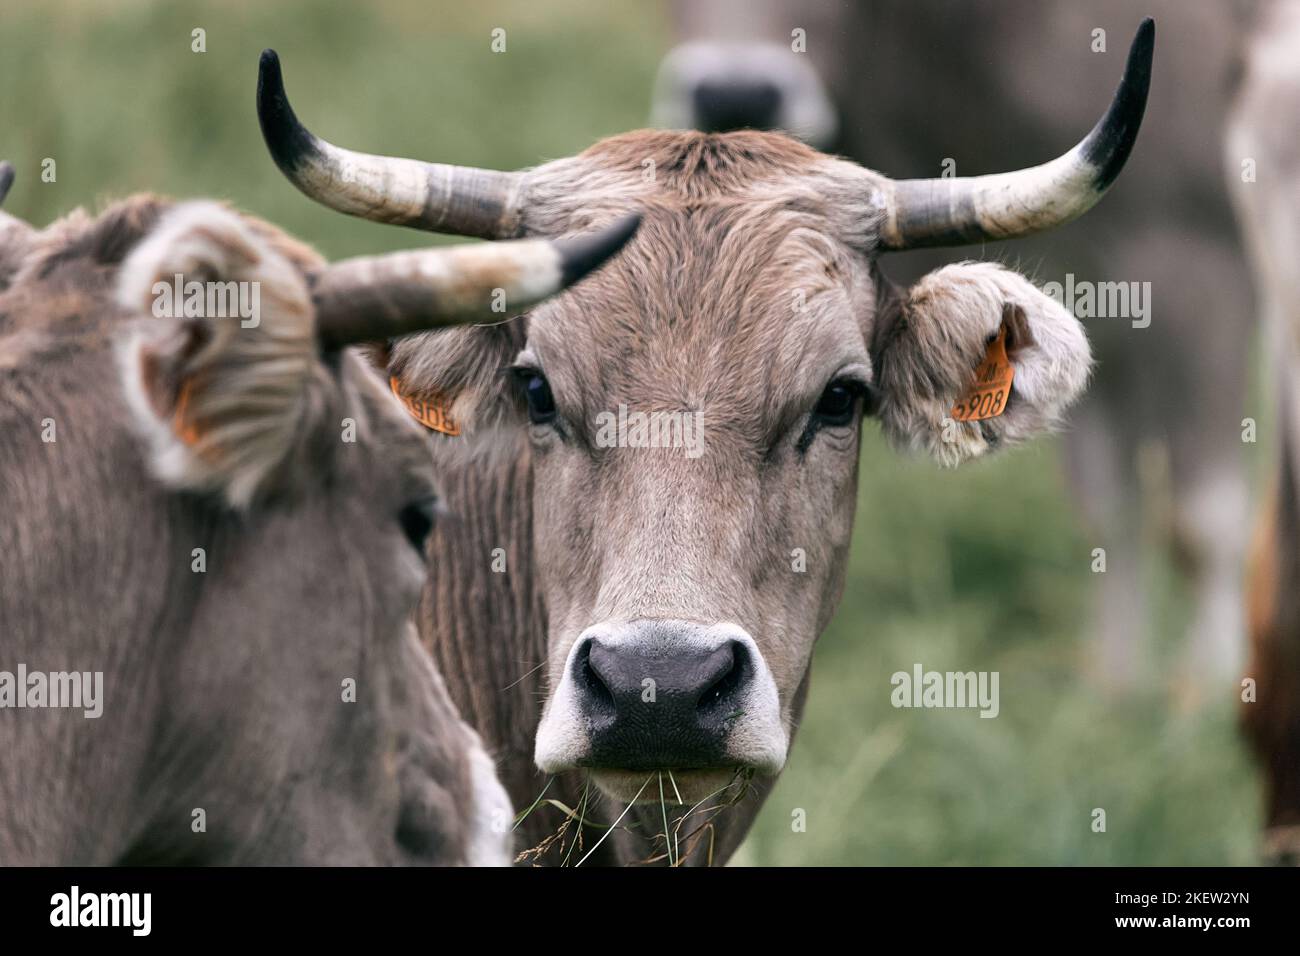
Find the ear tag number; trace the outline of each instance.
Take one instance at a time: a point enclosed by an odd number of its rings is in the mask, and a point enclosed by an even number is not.
[[[460,428],[449,415],[450,402],[444,396],[432,394],[422,398],[412,396],[403,390],[397,377],[390,375],[390,386],[395,396],[399,399],[410,415],[427,428],[451,436],[460,435]]]
[[[975,381],[967,392],[952,408],[951,415],[955,421],[978,421],[1000,416],[1005,409],[1010,393],[1015,370],[1006,352],[1007,327],[1004,321],[997,336],[989,345],[984,359],[976,370]]]

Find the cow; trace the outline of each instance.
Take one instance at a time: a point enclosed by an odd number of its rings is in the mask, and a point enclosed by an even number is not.
[[[410,619],[425,573],[421,551],[440,507],[428,439],[353,344],[459,322],[498,318],[494,304],[523,307],[575,281],[618,249],[635,224],[561,243],[534,240],[473,248],[395,253],[330,263],[267,223],[212,201],[175,202],[144,194],[115,203],[94,218],[79,210],[40,231],[0,213],[0,754],[0,864],[506,864],[512,808],[477,734],[460,718]],[[217,286],[249,298],[258,307],[223,319],[205,296]],[[163,303],[174,282],[184,290],[184,302]]]
[[[997,251],[1002,261],[1023,262],[1059,289],[1094,288],[1104,308],[1080,304],[1098,360],[1097,382],[1078,407],[1063,440],[1065,470],[1089,548],[1104,548],[1108,571],[1096,577],[1084,670],[1106,691],[1143,685],[1153,677],[1155,616],[1150,557],[1169,562],[1191,596],[1177,666],[1160,669],[1175,678],[1185,702],[1204,697],[1237,675],[1245,640],[1241,579],[1248,534],[1248,493],[1239,431],[1246,404],[1253,315],[1251,281],[1220,172],[1219,148],[1251,3],[1210,0],[1148,0],[1168,42],[1152,95],[1159,119],[1145,133],[1141,156],[1127,170],[1110,214],[1029,243],[1010,243]],[[757,0],[684,0],[670,4],[678,46],[665,57],[657,78],[652,116],[661,125],[707,129],[773,125],[887,173],[943,168],[960,174],[1002,168],[1025,155],[1047,154],[1091,115],[1105,75],[1091,63],[1123,54],[1114,37],[1132,15],[1131,0],[1097,0],[1071,5],[1022,0],[971,0],[957,5],[941,0]],[[907,282],[940,264],[938,255],[924,252],[893,261],[891,277]],[[1071,81],[1041,85],[1030,78],[1055,73]],[[995,117],[970,105],[998,103]]]
[[[435,449],[453,519],[433,529],[418,624],[457,704],[498,758],[510,797],[523,809],[524,860],[535,863],[726,862],[785,763],[808,689],[809,658],[839,599],[854,515],[861,419],[874,416],[893,443],[952,467],[1052,430],[1086,384],[1091,352],[1079,322],[1026,278],[993,262],[948,264],[904,289],[885,280],[878,263],[884,253],[1015,237],[1062,225],[1090,208],[1115,180],[1135,143],[1149,84],[1155,26],[1139,27],[1118,91],[1102,119],[1076,148],[1041,166],[983,177],[894,180],[776,133],[633,132],[603,140],[582,153],[520,172],[493,171],[360,153],[331,144],[303,127],[289,104],[278,58],[269,50],[261,60],[258,105],[265,141],[280,170],[305,195],[339,211],[382,222],[487,238],[560,237],[637,212],[642,226],[614,265],[580,287],[504,325],[409,336],[387,350],[384,370],[408,392],[446,409]],[[691,421],[699,442],[650,442],[646,421]]]
[[[1241,711],[1244,729],[1263,767],[1265,784],[1264,859],[1274,863],[1300,864],[1300,383],[1300,235],[1300,32],[1300,4],[1290,0],[1267,8],[1247,49],[1242,85],[1235,101],[1224,154],[1229,191],[1234,198],[1261,296],[1261,318],[1267,335],[1277,419],[1277,451],[1266,503],[1257,523],[1248,587],[1249,658],[1243,683]]]

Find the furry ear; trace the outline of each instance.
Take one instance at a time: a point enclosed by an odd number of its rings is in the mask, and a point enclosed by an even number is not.
[[[440,403],[458,436],[484,439],[496,429],[522,419],[522,407],[511,385],[507,370],[526,342],[528,317],[524,315],[496,325],[452,328],[408,336],[393,343],[386,357],[387,372],[409,400]]]
[[[881,335],[874,359],[880,396],[879,416],[887,436],[898,447],[924,450],[945,466],[954,466],[1002,446],[1012,445],[1053,429],[1084,388],[1091,364],[1090,349],[1080,324],[1066,309],[1019,275],[992,263],[961,263],[930,272],[909,290],[894,321]],[[977,370],[996,349],[1000,336],[1014,372],[1003,412],[988,418],[962,421],[954,406],[968,396],[976,382]]]
[[[119,270],[117,302],[130,313],[149,317],[122,351],[123,378],[132,407],[150,442],[154,471],[173,487],[217,492],[233,507],[243,508],[274,485],[285,464],[302,445],[323,409],[330,379],[317,354],[311,300],[302,272],[263,234],[230,209],[207,201],[174,206],[132,251]]]

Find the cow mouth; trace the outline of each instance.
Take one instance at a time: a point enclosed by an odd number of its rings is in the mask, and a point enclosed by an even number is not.
[[[702,804],[723,806],[745,794],[750,779],[756,771],[746,767],[667,769],[653,771],[610,768],[589,769],[590,779],[606,796],[621,803],[656,804],[663,803],[670,807]]]

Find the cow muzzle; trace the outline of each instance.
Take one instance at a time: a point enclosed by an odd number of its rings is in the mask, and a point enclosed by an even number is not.
[[[670,770],[678,783],[717,778],[723,773],[750,770],[775,775],[784,764],[788,743],[775,682],[752,636],[733,623],[706,625],[687,621],[655,619],[591,626],[578,637],[568,655],[562,676],[543,715],[536,743],[535,761],[544,772],[558,772],[579,767],[591,768],[596,783],[626,798],[627,782]]]

